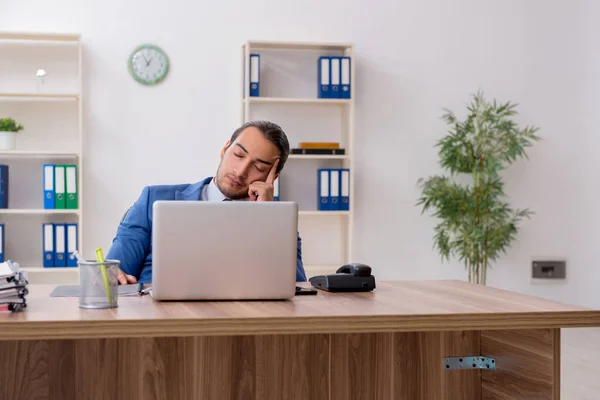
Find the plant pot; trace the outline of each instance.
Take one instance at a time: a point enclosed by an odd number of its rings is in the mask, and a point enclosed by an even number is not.
[[[16,147],[16,132],[12,132],[0,131],[0,149],[3,150],[14,150]]]

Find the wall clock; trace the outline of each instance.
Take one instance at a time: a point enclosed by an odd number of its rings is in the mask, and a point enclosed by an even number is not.
[[[142,44],[134,49],[131,53],[128,60],[128,68],[131,75],[138,82],[145,85],[155,85],[162,81],[166,76],[169,70],[169,59],[165,52],[158,46],[151,44]]]

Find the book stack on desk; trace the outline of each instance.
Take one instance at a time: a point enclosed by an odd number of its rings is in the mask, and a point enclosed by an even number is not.
[[[19,268],[18,264],[11,261],[0,263],[0,311],[19,311],[26,308],[26,297],[28,293],[28,283]]]

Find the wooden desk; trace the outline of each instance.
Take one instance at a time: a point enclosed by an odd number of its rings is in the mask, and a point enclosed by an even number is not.
[[[560,329],[566,327],[600,326],[600,311],[589,310],[459,281],[424,281],[420,282],[380,282],[374,293],[332,294],[321,292],[315,296],[298,296],[292,301],[268,302],[191,302],[157,303],[149,297],[120,297],[118,310],[79,310],[77,298],[49,298],[53,286],[31,286],[27,311],[16,314],[0,314],[0,399],[175,399],[279,399],[341,399],[558,399],[560,375]],[[445,357],[495,357],[496,369],[445,369]]]

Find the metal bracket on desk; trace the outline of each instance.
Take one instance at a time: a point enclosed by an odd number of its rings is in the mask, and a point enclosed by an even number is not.
[[[488,357],[479,357],[452,357],[444,359],[444,369],[448,370],[459,369],[479,369],[496,370],[496,363],[494,358]]]

